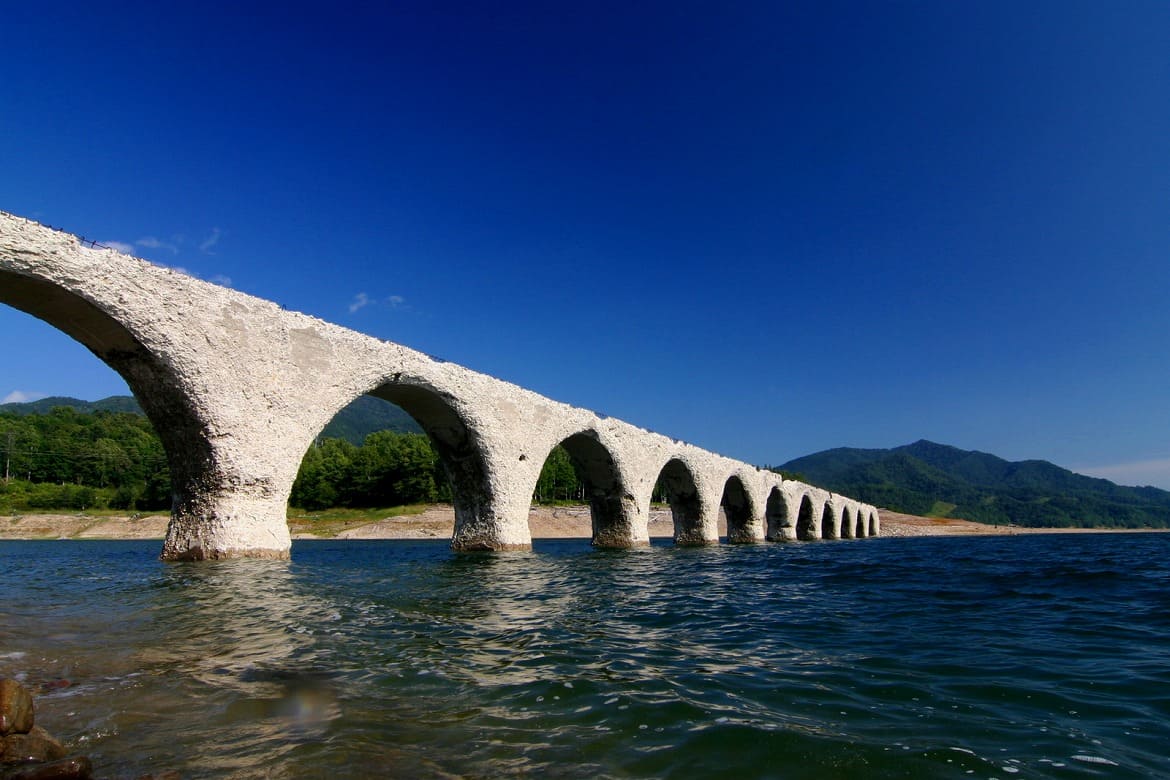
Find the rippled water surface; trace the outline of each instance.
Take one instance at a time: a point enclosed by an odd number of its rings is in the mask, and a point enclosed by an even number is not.
[[[1170,534],[894,539],[595,552],[586,541],[537,542],[533,553],[460,555],[435,542],[297,542],[293,562],[246,561],[169,564],[157,561],[158,542],[0,542],[0,675],[19,677],[38,690],[38,722],[94,761],[101,777],[129,777],[174,768],[185,778],[438,777],[458,776],[875,778],[1166,777],[1170,766]]]

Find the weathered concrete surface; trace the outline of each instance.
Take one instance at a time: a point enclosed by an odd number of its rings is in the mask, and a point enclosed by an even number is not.
[[[169,560],[288,556],[287,500],[304,451],[337,411],[364,393],[396,403],[414,417],[431,437],[451,480],[457,521],[451,545],[460,550],[504,550],[529,548],[528,508],[542,465],[554,445],[563,444],[585,475],[593,514],[595,545],[625,547],[649,544],[648,519],[652,491],[659,478],[667,489],[679,545],[717,543],[716,519],[721,505],[728,515],[730,542],[872,536],[880,532],[876,509],[611,418],[559,403],[514,385],[314,318],[108,249],[84,246],[78,238],[0,211],[0,302],[31,313],[75,338],[123,376],[164,440],[174,487],[173,511],[162,555]],[[851,524],[844,534],[841,525],[847,513]]]

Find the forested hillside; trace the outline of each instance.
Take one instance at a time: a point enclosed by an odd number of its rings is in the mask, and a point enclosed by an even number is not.
[[[1122,487],[1107,480],[1083,476],[1041,460],[1010,462],[996,456],[921,440],[913,444],[891,449],[868,450],[843,448],[824,451],[785,463],[776,470],[801,474],[807,481],[879,506],[911,514],[955,517],[983,522],[1040,527],[1170,527],[1170,492],[1150,487]]]
[[[23,508],[56,509],[80,509],[96,507],[149,510],[168,508],[171,502],[169,478],[164,450],[149,421],[139,413],[106,411],[80,412],[70,406],[58,405],[46,413],[18,413],[0,410],[0,449],[3,459],[3,482],[0,486],[0,510]]]
[[[0,466],[4,467],[0,490],[0,513],[30,509],[79,510],[88,509],[157,510],[170,508],[171,493],[165,453],[155,431],[132,398],[116,397],[93,403],[63,398],[0,406]],[[450,500],[450,488],[431,442],[404,411],[379,399],[361,398],[337,416],[306,453],[292,491],[291,505],[306,509],[321,509],[334,506],[375,508]],[[557,447],[546,461],[533,500],[553,502],[584,499],[581,483],[565,451]]]

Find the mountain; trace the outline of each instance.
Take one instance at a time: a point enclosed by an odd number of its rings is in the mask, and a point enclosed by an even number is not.
[[[390,430],[400,433],[421,433],[422,429],[414,419],[399,407],[373,396],[361,396],[340,411],[321,433],[322,438],[343,438],[355,444],[361,444],[369,433],[384,430]]]
[[[142,414],[142,410],[135,398],[131,396],[114,396],[91,402],[68,397],[57,397],[53,396],[29,402],[0,404],[0,412],[22,416],[34,414],[48,414],[53,408],[61,406],[68,407],[84,413],[103,411],[115,413],[124,412],[138,414]]]
[[[1080,475],[1043,460],[1011,462],[995,456],[923,440],[894,449],[832,449],[789,461],[776,469],[800,475],[807,482],[897,511],[913,514],[953,517],[990,523],[1045,527],[1170,527],[1170,492],[1151,487],[1122,487],[1107,480]]]
[[[369,433],[382,430],[390,430],[401,433],[419,433],[421,429],[411,416],[395,405],[371,396],[362,396],[340,411],[321,433],[321,437],[346,439],[355,444],[360,444]],[[142,414],[141,407],[132,396],[113,396],[92,402],[66,397],[50,397],[31,402],[0,404],[0,414],[7,413],[21,416],[33,414],[47,414],[55,407],[61,406],[70,407],[84,413],[91,413],[99,411]]]

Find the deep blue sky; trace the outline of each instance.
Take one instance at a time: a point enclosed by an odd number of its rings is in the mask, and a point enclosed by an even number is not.
[[[1016,459],[1040,458],[1128,483],[1170,484],[1170,2],[726,3],[390,3],[259,6],[172,3],[23,3],[6,9],[0,35],[0,207],[357,329],[756,464],[772,464],[833,446],[889,447],[925,438]],[[119,377],[66,337],[20,312],[0,306],[0,400],[48,394],[96,398],[127,391]]]

